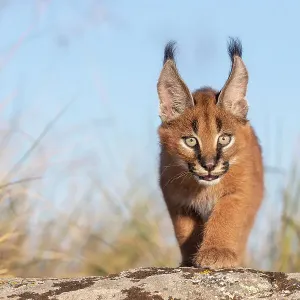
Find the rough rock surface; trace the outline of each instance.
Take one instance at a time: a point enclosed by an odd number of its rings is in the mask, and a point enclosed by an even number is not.
[[[20,278],[0,280],[0,299],[39,300],[61,300],[65,299],[94,300],[134,300],[138,299],[145,300],[168,300],[235,299],[300,299],[300,274],[289,274],[269,272],[265,272],[249,269],[223,270],[212,270],[192,268],[139,268],[103,277],[90,277],[66,279],[34,279],[24,279]]]

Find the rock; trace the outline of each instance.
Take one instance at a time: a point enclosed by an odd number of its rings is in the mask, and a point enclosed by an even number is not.
[[[39,300],[69,300],[73,299],[84,300],[138,300],[181,300],[236,299],[300,299],[300,274],[288,274],[276,272],[266,272],[250,269],[214,270],[191,268],[139,268],[103,277],[89,277],[66,279],[47,278],[43,279],[30,278],[26,279],[21,278],[7,279],[0,280],[0,299]]]

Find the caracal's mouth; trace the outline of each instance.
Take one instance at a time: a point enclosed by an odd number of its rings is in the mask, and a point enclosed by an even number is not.
[[[203,176],[197,176],[200,180],[209,181],[209,182],[212,181],[219,179],[221,175],[217,175],[210,174]]]
[[[221,178],[223,174],[217,175],[210,174],[204,175],[198,175],[194,174],[194,177],[195,175],[197,181],[202,185],[211,186],[216,184],[219,183]]]

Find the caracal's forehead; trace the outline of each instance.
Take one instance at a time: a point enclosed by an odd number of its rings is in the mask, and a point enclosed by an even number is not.
[[[207,94],[197,93],[194,95],[195,105],[188,114],[185,115],[185,128],[189,127],[193,132],[201,137],[201,139],[210,139],[224,131],[233,134],[235,130],[236,125],[234,121],[232,116],[219,107],[216,103],[216,99],[214,94]]]
[[[202,135],[205,135],[219,132],[222,128],[222,126],[224,122],[224,119],[222,122],[222,117],[220,114],[216,105],[212,99],[205,99],[206,101],[202,100],[202,101],[197,103],[197,104],[194,108],[194,113],[190,115],[192,116],[193,131]]]

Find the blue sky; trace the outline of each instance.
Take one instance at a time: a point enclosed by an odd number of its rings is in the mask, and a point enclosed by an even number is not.
[[[300,104],[298,97],[300,37],[298,33],[298,14],[299,4],[295,1],[254,1],[250,2],[190,1],[188,6],[186,2],[158,1],[70,1],[64,0],[33,1],[14,1],[1,11],[1,34],[0,49],[3,57],[32,23],[34,27],[14,56],[2,69],[0,74],[1,98],[5,97],[17,88],[20,92],[18,103],[26,110],[33,110],[35,121],[24,124],[33,135],[38,133],[38,128],[53,117],[64,105],[74,98],[75,102],[57,126],[71,125],[98,119],[113,119],[115,128],[119,133],[119,138],[133,150],[155,133],[155,128],[159,123],[157,108],[156,81],[160,71],[164,44],[170,39],[175,39],[179,42],[177,59],[180,72],[190,88],[194,89],[207,84],[219,89],[223,85],[229,70],[229,61],[226,51],[227,36],[237,36],[242,39],[244,47],[244,60],[249,70],[250,76],[248,99],[251,107],[249,115],[262,141],[266,160],[270,165],[275,163],[275,154],[278,141],[276,137],[277,127],[282,127],[283,139],[279,144],[283,149],[284,166],[288,162],[299,133],[300,123],[298,119]],[[42,15],[38,9],[38,3],[49,3]],[[131,136],[129,145],[128,135]]]
[[[205,84],[220,89],[227,78],[230,65],[226,50],[227,36],[237,36],[242,40],[244,48],[244,60],[248,68],[250,77],[248,96],[250,107],[249,117],[261,140],[266,164],[289,169],[300,131],[299,113],[300,109],[299,91],[300,49],[299,18],[300,2],[271,0],[257,1],[174,1],[168,0],[136,1],[54,0],[50,1],[16,0],[11,2],[0,11],[0,49],[1,61],[0,84],[0,100],[17,90],[19,95],[2,115],[4,119],[11,117],[12,107],[21,109],[25,116],[20,126],[31,135],[36,137],[47,122],[53,118],[62,107],[71,101],[76,100],[55,126],[51,134],[59,157],[59,149],[69,145],[71,150],[60,154],[64,157],[78,153],[96,151],[103,159],[96,165],[103,171],[102,175],[113,173],[120,181],[124,180],[124,171],[129,160],[132,168],[141,173],[155,172],[158,152],[156,129],[159,124],[156,84],[162,65],[163,47],[170,38],[178,41],[178,68],[183,78],[192,90]],[[6,57],[20,37],[29,32],[24,41],[8,62]],[[276,175],[269,177],[270,184],[279,183]],[[82,128],[77,134],[68,130]]]

